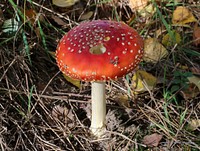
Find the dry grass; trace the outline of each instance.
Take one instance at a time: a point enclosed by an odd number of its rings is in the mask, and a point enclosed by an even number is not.
[[[188,129],[188,123],[193,119],[200,119],[200,96],[187,100],[182,97],[178,91],[172,94],[167,91],[171,84],[169,81],[174,78],[173,71],[180,67],[179,64],[190,66],[199,66],[199,55],[191,55],[181,50],[193,50],[200,53],[199,47],[192,45],[192,28],[186,29],[180,28],[182,35],[187,42],[181,46],[175,46],[168,58],[155,65],[143,62],[140,67],[158,77],[163,77],[166,82],[158,84],[153,91],[149,91],[135,96],[130,95],[130,99],[123,101],[116,97],[117,94],[129,94],[130,83],[124,78],[111,82],[107,83],[107,133],[105,137],[97,140],[91,135],[89,130],[90,122],[90,83],[82,83],[81,90],[67,82],[59,71],[54,59],[51,54],[55,52],[57,43],[64,33],[81,22],[80,16],[89,11],[93,11],[94,13],[91,19],[110,19],[128,21],[134,14],[124,2],[118,3],[115,1],[104,1],[100,3],[96,0],[83,1],[67,9],[61,9],[52,5],[50,1],[23,1],[1,0],[0,5],[0,26],[6,20],[13,18],[21,21],[19,29],[14,35],[6,35],[0,28],[0,150],[4,151],[23,150],[88,150],[120,150],[124,151],[133,150],[200,150],[200,128],[193,131]],[[140,32],[144,38],[154,35],[157,29],[164,28],[162,18],[156,17],[151,17],[148,25],[140,16],[135,13],[134,28]],[[142,141],[144,136],[149,135],[155,133],[161,134],[163,137],[158,146],[151,148],[146,147]],[[188,2],[183,2],[182,5],[187,6],[195,15],[198,21],[200,20],[200,4],[195,2],[195,0]],[[33,23],[29,22],[29,18],[23,23],[23,16],[24,10],[33,9],[37,12]],[[166,15],[172,12],[169,7],[165,7],[164,3],[158,5],[167,21],[170,17]]]

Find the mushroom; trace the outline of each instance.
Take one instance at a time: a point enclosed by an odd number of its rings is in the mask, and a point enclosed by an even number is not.
[[[112,21],[104,20],[97,20],[93,21],[87,22],[82,23],[78,26],[70,30],[60,41],[57,47],[56,56],[57,63],[61,71],[66,75],[72,78],[81,80],[86,81],[91,81],[92,85],[92,92],[91,96],[92,104],[92,116],[90,129],[95,136],[100,137],[105,133],[106,127],[105,123],[106,111],[105,86],[105,82],[109,80],[115,80],[119,77],[121,77],[132,71],[139,63],[143,55],[143,40],[135,30],[127,25],[121,22]]]

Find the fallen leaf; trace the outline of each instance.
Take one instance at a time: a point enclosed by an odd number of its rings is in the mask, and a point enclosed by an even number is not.
[[[57,6],[60,7],[70,7],[74,5],[75,3],[79,1],[80,0],[52,0],[52,3]]]
[[[143,138],[142,142],[149,147],[157,147],[163,136],[164,135],[160,135],[156,133],[150,135],[148,135]]]
[[[130,7],[132,11],[139,10],[140,10],[147,6],[149,0],[129,0],[129,7]]]
[[[44,17],[43,16],[38,14],[34,9],[29,9],[23,10],[22,8],[22,12],[24,12],[25,19],[24,17],[23,20],[24,18],[24,22],[30,21],[28,22],[32,23],[30,24],[33,25],[38,21],[36,20],[43,21],[44,21]]]
[[[154,14],[156,10],[153,4],[150,4],[148,5],[142,9],[138,10],[138,12],[141,16],[146,18],[149,17],[153,16],[153,14]]]
[[[200,76],[200,67],[191,67],[190,70],[194,75],[196,75]]]
[[[196,76],[190,76],[192,77],[187,77],[188,81],[189,79],[188,88],[185,89],[181,91],[182,96],[186,99],[190,99],[194,98],[198,95],[200,94],[200,78]]]
[[[117,96],[115,96],[115,99],[119,105],[125,107],[130,108],[130,100],[128,96],[129,95],[121,94],[117,94]]]
[[[66,25],[66,21],[65,23],[60,17],[53,15],[51,15],[51,17],[58,25],[62,26]]]
[[[81,87],[81,83],[80,80],[77,80],[65,75],[66,74],[63,74],[64,78],[69,82],[75,86],[79,88]]]
[[[30,21],[31,24],[33,25],[35,23],[37,14],[35,10],[31,9],[26,10],[24,12],[25,14],[23,15],[25,15],[27,20]]]
[[[168,32],[167,34],[163,36],[162,43],[163,45],[169,47],[170,46],[174,46],[175,44],[179,44],[181,42],[181,38],[180,34],[175,31],[173,31],[171,32],[173,37],[171,37],[171,36]]]
[[[159,30],[158,28],[155,32],[155,37],[157,38],[163,34],[166,30],[165,30],[161,28]]]
[[[148,73],[145,71],[141,70],[137,70],[133,76],[132,79],[132,83],[131,87],[134,88],[132,89],[138,93],[139,92],[144,92],[148,90],[153,90],[153,89],[155,86],[157,82],[157,78],[152,75],[153,74]]]
[[[183,90],[180,91],[182,96],[183,96],[183,98],[187,100],[190,99],[197,97],[200,93],[200,91],[196,85],[192,83],[189,83],[187,88]]]
[[[188,66],[179,64],[179,68],[182,70],[188,70],[189,69]]]
[[[196,46],[200,45],[200,27],[198,27],[198,24],[195,24],[193,34],[193,42],[195,46]]]
[[[168,52],[164,46],[158,42],[158,40],[154,38],[149,38],[145,40],[144,43],[144,55],[143,60],[147,62],[151,62],[156,63],[168,55]]]
[[[188,23],[195,22],[197,21],[193,15],[188,8],[182,6],[178,6],[174,11],[173,13],[172,22],[174,25],[183,25]]]
[[[200,119],[191,119],[193,120],[189,121],[188,125],[188,129],[192,131],[194,131],[198,128],[200,127]]]
[[[93,13],[94,12],[90,11],[84,14],[80,17],[80,20],[87,20],[91,18],[93,14]]]
[[[188,82],[195,84],[198,88],[200,92],[200,78],[196,76],[190,76],[192,77],[188,77],[186,78],[190,81]]]

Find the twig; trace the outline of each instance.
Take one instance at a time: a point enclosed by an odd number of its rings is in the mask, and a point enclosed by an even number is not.
[[[32,1],[28,0],[28,2],[42,8],[43,9],[55,15],[57,15],[57,16],[66,20],[70,23],[72,23],[76,25],[77,25],[79,24],[75,22],[70,19],[69,16],[64,16],[59,13],[58,13],[47,8],[43,6],[38,4],[35,2],[31,0]]]

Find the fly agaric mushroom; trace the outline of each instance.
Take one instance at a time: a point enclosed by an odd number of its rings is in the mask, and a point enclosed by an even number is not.
[[[60,41],[57,47],[56,56],[57,63],[61,71],[66,75],[72,78],[81,80],[86,81],[91,81],[92,85],[92,116],[90,129],[95,136],[100,137],[105,131],[106,104],[105,95],[105,82],[108,80],[115,80],[119,77],[121,77],[133,70],[139,63],[143,55],[143,40],[136,31],[127,25],[121,22],[110,21],[106,20],[98,20],[94,21],[82,23],[78,26],[70,30]]]

